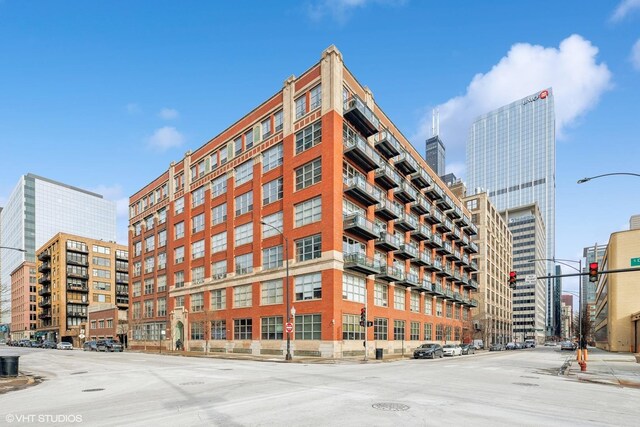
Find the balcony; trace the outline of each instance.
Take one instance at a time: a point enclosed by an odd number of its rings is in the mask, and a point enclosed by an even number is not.
[[[445,294],[444,291],[444,290],[441,285],[437,284],[434,284],[433,287],[433,293],[439,298],[443,298]]]
[[[399,187],[394,190],[394,197],[398,199],[401,203],[408,203],[417,200],[418,195],[418,191],[411,186],[406,180],[402,180]]]
[[[462,215],[457,221],[458,225],[461,227],[465,227],[469,225],[470,223],[470,219],[467,215],[463,214]]]
[[[426,272],[427,271],[440,271],[442,268],[441,260],[439,257],[435,258],[432,258],[429,254],[429,258],[431,261],[429,264],[424,266]]]
[[[369,258],[363,253],[353,253],[349,254],[344,254],[344,268],[350,270],[362,273],[367,275],[376,274],[380,274],[380,267],[375,266],[373,260]]]
[[[400,281],[396,282],[397,284],[409,287],[415,287],[419,286],[419,278],[417,274],[412,272],[407,272],[404,276]]]
[[[403,210],[401,205],[394,201],[389,200],[382,196],[375,208],[375,214],[380,217],[386,220],[391,220],[399,218],[403,214]]]
[[[72,242],[68,241],[67,240],[66,248],[67,252],[75,252],[79,253],[88,254],[88,246],[85,244],[73,244]]]
[[[445,217],[444,217],[443,221],[437,224],[436,223],[436,228],[441,231],[446,232],[451,231],[453,226],[452,222],[449,218]]]
[[[453,202],[451,198],[447,195],[443,193],[443,197],[437,200],[436,203],[442,209],[446,211],[447,210],[451,209],[453,206]]]
[[[444,295],[444,299],[451,300],[455,299],[454,298],[453,292],[451,289],[445,288],[443,290]]]
[[[425,240],[429,240],[432,234],[431,229],[427,226],[423,224],[419,224],[416,230],[412,231],[411,236],[413,238],[414,238],[419,241]]]
[[[473,289],[477,290],[478,288],[478,284],[476,280],[474,279],[470,279],[468,282],[467,286]]]
[[[38,315],[38,318],[42,320],[47,319],[51,319],[52,316],[50,312],[45,312]]]
[[[50,253],[48,251],[44,251],[39,254],[38,255],[38,260],[41,261],[45,261],[50,259],[51,257]]]
[[[447,211],[446,214],[454,221],[462,218],[462,209],[454,203],[453,208]]]
[[[396,236],[392,234],[385,232],[381,232],[380,237],[375,240],[375,247],[391,251],[394,250],[399,250],[401,243],[400,239]]]
[[[375,171],[374,178],[377,184],[384,188],[388,190],[398,187],[402,179],[398,173],[386,162],[382,162],[381,166]]]
[[[128,263],[125,263],[119,262],[117,260],[115,268],[116,272],[121,272],[128,273]]]
[[[424,169],[420,168],[419,170],[409,176],[413,184],[419,189],[424,189],[434,185],[434,181],[431,177]]]
[[[467,248],[468,251],[472,253],[478,253],[478,247],[476,243],[474,242],[470,242],[469,246]]]
[[[124,287],[118,286],[116,288],[116,295],[119,296],[128,296],[128,287]]]
[[[456,249],[454,249],[448,257],[450,259],[454,260],[456,264],[462,265],[460,264],[462,264],[460,252]]]
[[[71,271],[67,271],[67,277],[71,277],[84,279],[88,279],[88,273],[84,273],[72,270]]]
[[[129,302],[128,297],[119,297],[121,298],[116,298],[116,306],[121,307],[127,307],[129,306]]]
[[[44,273],[51,270],[51,266],[50,262],[47,261],[40,264],[39,268],[38,266],[38,271],[42,273]]]
[[[375,152],[374,148],[367,143],[365,139],[356,134],[354,134],[344,140],[344,155],[352,160],[367,172],[376,169],[380,166],[382,161],[380,156]]]
[[[475,299],[470,299],[470,304],[468,304],[472,307],[477,307],[478,305],[478,301]]]
[[[68,318],[69,317],[76,317],[87,318],[87,313],[83,311],[75,310],[70,310],[66,312]]]
[[[368,207],[377,203],[382,197],[379,191],[373,186],[360,176],[352,176],[354,177],[347,178],[344,184],[344,193],[348,195]]]
[[[52,294],[51,293],[51,287],[49,286],[44,286],[39,290],[38,295],[43,296]]]
[[[460,241],[458,241],[458,245],[461,246],[467,246],[469,243],[469,237],[465,234],[463,233],[462,232]]]
[[[428,253],[420,252],[416,258],[410,261],[418,265],[425,266],[425,267],[431,265],[432,261],[431,262],[431,257]]]
[[[353,214],[343,218],[344,226],[344,230],[352,233],[356,235],[364,238],[368,240],[374,239],[379,237],[380,233],[377,227],[370,221],[359,214]]]
[[[44,274],[38,279],[38,283],[41,284],[46,284],[50,283],[51,279],[51,278],[50,274]]]
[[[396,219],[394,223],[394,227],[404,232],[416,230],[418,226],[418,219],[413,216],[409,214],[404,213]]]
[[[429,213],[431,208],[429,202],[423,197],[419,195],[418,195],[416,199],[416,201],[412,202],[410,205],[411,210],[415,212],[416,214],[421,215]]]
[[[427,279],[423,279],[422,283],[419,284],[416,288],[416,290],[421,291],[432,294],[434,293],[433,286],[434,286],[432,282],[431,281]]]
[[[452,250],[452,247],[450,243],[448,242],[443,242],[441,246],[440,244],[440,247],[436,247],[436,252],[444,255],[451,254]]]
[[[361,133],[366,137],[368,137],[377,133],[379,128],[379,121],[371,111],[358,96],[354,95],[344,103],[344,110],[343,115],[346,120],[350,123]]]
[[[83,284],[67,283],[66,287],[67,291],[82,292],[89,292],[88,286],[87,284]]]
[[[463,301],[462,295],[458,292],[454,292],[453,295],[453,299],[455,302],[462,303]]]
[[[443,219],[443,215],[441,211],[436,207],[431,205],[431,209],[429,213],[424,216],[425,221],[429,222],[431,224],[436,224],[441,223]]]
[[[374,143],[375,147],[387,160],[399,155],[402,151],[401,145],[395,137],[387,130],[383,130],[376,135]]]
[[[436,184],[425,189],[424,193],[429,199],[433,201],[437,201],[442,198],[444,197],[444,193],[442,189]]]
[[[399,248],[394,254],[397,257],[403,259],[410,259],[417,258],[419,250],[417,246],[406,243],[402,243]]]
[[[476,261],[472,259],[468,266],[468,269],[471,271],[478,271],[478,266]]]
[[[477,235],[478,233],[478,229],[476,225],[472,223],[468,223],[470,224],[465,228],[467,232],[470,236],[473,235]]]
[[[456,241],[462,240],[461,239],[461,233],[459,228],[455,226],[452,229],[450,234],[448,235],[449,239]]]
[[[128,253],[124,251],[118,250],[115,251],[115,256],[116,260],[128,261]]]
[[[402,280],[404,277],[404,273],[396,267],[386,265],[380,266],[380,273],[376,275],[376,279],[383,280],[389,282],[396,282]]]
[[[420,165],[418,163],[412,156],[409,152],[403,150],[394,160],[394,165],[401,174],[405,175],[409,175],[414,173],[421,169]]]
[[[52,303],[51,298],[43,298],[38,304],[39,307],[46,307],[51,305]]]
[[[453,272],[450,266],[446,263],[443,268],[442,273],[444,276],[449,277],[453,277]]]
[[[81,305],[89,305],[89,301],[88,300],[78,299],[68,299],[67,302],[69,303]]]

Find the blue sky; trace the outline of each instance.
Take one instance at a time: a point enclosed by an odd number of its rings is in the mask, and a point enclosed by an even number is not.
[[[430,128],[432,108],[440,108],[441,134],[447,147],[447,169],[464,178],[464,151],[467,128],[475,116],[551,85],[554,89],[557,113],[557,258],[579,259],[583,246],[607,243],[610,233],[627,228],[630,215],[640,213],[637,178],[616,176],[576,185],[578,178],[610,172],[638,172],[640,129],[640,0],[585,2],[581,0],[519,2],[352,0],[189,2],[167,1],[36,1],[0,0],[0,206],[5,202],[21,174],[30,172],[101,193],[119,203],[119,240],[126,241],[126,209],[128,197],[166,169],[172,160],[179,160],[187,150],[197,148],[278,90],[290,74],[298,75],[318,61],[323,50],[334,43],[343,54],[345,63],[361,82],[371,88],[378,103],[421,152]],[[565,288],[576,291],[576,280],[566,279]]]

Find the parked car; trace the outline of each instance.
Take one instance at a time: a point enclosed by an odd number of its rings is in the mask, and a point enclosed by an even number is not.
[[[556,346],[557,344],[557,343],[552,341],[548,341],[546,342],[545,342],[544,346]]]
[[[118,342],[111,339],[107,339],[103,340],[98,340],[96,344],[97,346],[98,351],[113,352],[120,352],[124,351],[122,345]]]
[[[510,342],[506,344],[505,349],[508,350],[515,350],[516,348],[516,344],[514,342]]]
[[[576,350],[577,346],[578,345],[574,342],[568,341],[563,341],[561,344],[561,350],[567,350],[571,351]]]
[[[472,343],[475,349],[478,350],[484,349],[484,345],[483,340],[479,339],[477,339],[473,340],[473,343]]]
[[[518,342],[516,342],[515,345],[515,349],[521,349],[525,348],[525,344]]]
[[[461,345],[462,354],[464,355],[475,354],[475,349],[474,345],[469,343],[470,344],[465,344]]]
[[[83,345],[83,351],[99,351],[97,346],[97,342],[92,340],[93,341],[86,341]]]
[[[422,344],[414,350],[414,359],[425,358],[430,358],[435,359],[436,357],[441,358],[443,357],[443,347],[439,344]]]
[[[491,351],[504,351],[505,349],[504,345],[500,343],[495,343],[491,345],[489,349]]]
[[[453,344],[447,344],[443,346],[443,355],[446,356],[461,356],[462,354],[462,350],[460,346],[461,345]]]
[[[61,342],[57,344],[56,348],[59,350],[73,350],[73,347],[71,343],[65,342]]]
[[[30,340],[26,339],[21,339],[20,341],[19,339],[18,346],[21,347],[30,347],[31,343],[30,344]]]
[[[55,349],[56,347],[56,343],[52,341],[47,340],[42,343],[42,348],[49,349]]]
[[[533,339],[527,339],[524,344],[524,348],[535,348],[536,346],[536,341]]]

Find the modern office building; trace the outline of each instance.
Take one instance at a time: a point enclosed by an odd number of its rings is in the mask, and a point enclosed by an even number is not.
[[[434,171],[437,176],[441,176],[445,175],[445,147],[442,141],[438,135],[436,135],[426,140],[426,153],[425,158],[428,166]]]
[[[519,342],[528,339],[535,339],[540,344],[544,343],[546,334],[547,279],[539,278],[546,275],[546,262],[533,260],[543,260],[545,249],[545,233],[543,219],[536,203],[507,210],[500,213],[512,234],[512,254],[513,270],[517,272],[519,279],[524,279],[528,276],[538,277],[533,284],[520,280],[512,293],[513,299],[513,330],[514,336]]]
[[[57,233],[37,250],[38,304],[38,325],[36,337],[57,342],[64,341],[72,343],[76,347],[81,347],[88,331],[89,307],[94,304],[113,303],[121,310],[125,310],[129,307],[128,270],[128,252],[126,247],[115,243],[62,233]]]
[[[87,191],[32,174],[23,175],[9,197],[0,215],[0,246],[25,249],[26,253],[13,250],[0,250],[0,286],[10,287],[10,273],[25,261],[35,262],[35,251],[55,234],[61,232],[110,241],[116,241],[116,207],[115,202],[105,200],[101,195]],[[0,301],[0,304],[9,304],[9,301]]]
[[[573,295],[566,294],[562,294],[561,297],[561,302],[570,308],[572,313],[574,312],[573,301]]]
[[[547,282],[553,288],[547,290],[547,295],[551,295],[553,298],[548,298],[547,305],[547,309],[552,311],[552,316],[549,323],[551,326],[547,332],[547,337],[549,340],[561,338],[562,336],[562,312],[561,305],[562,283],[562,277],[556,277]],[[555,275],[559,276],[563,273],[560,265],[555,265]]]
[[[478,253],[476,259],[478,270],[476,274],[478,285],[478,307],[472,309],[472,314],[474,329],[474,339],[482,339],[486,346],[492,343],[507,343],[514,340],[513,329],[512,292],[509,286],[509,273],[512,269],[512,235],[506,223],[495,208],[489,199],[486,192],[462,198],[466,207],[471,214],[471,220],[478,228],[478,234],[471,239],[478,244]]]
[[[339,357],[373,355],[376,347],[387,353],[403,353],[426,341],[459,342],[470,338],[470,309],[477,304],[474,295],[477,285],[470,275],[476,268],[472,260],[478,246],[469,239],[476,231],[469,214],[376,103],[370,91],[361,85],[344,65],[341,53],[333,46],[324,51],[319,62],[298,77],[287,78],[282,89],[210,141],[175,163],[130,198],[131,309],[129,322],[134,334],[130,347],[162,345],[172,349],[179,339],[187,351],[231,352],[273,356],[286,354],[289,336],[292,356]],[[363,314],[372,327],[360,325]]]
[[[560,335],[561,339],[566,340],[570,340],[574,339],[573,322],[573,312],[571,306],[565,304],[564,301],[561,301],[561,330]]]
[[[589,318],[592,331],[596,318],[596,290],[597,282],[590,282],[588,275],[586,275],[581,277],[581,302],[586,314]],[[583,264],[583,273],[589,273],[589,263],[596,262],[600,265],[606,249],[607,245],[595,245],[583,248],[583,256],[585,261]]]
[[[640,293],[637,288],[640,281],[640,272],[621,272],[619,273],[599,274],[596,291],[596,302],[595,339],[597,347],[609,351],[638,353],[636,324],[633,317],[640,311]],[[640,252],[640,229],[622,231],[611,234],[605,253],[600,262],[600,271],[629,268]]]
[[[36,276],[36,268],[34,263],[28,262],[24,262],[11,273],[11,335],[11,340],[29,339],[33,339],[37,327]]]

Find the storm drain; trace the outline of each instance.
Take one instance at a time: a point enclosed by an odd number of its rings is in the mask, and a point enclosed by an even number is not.
[[[96,388],[92,389],[85,389],[81,391],[83,392],[93,392],[102,391],[105,389],[103,388]]]
[[[372,408],[384,411],[406,411],[411,408],[407,405],[402,404],[398,403],[393,403],[384,402],[380,403],[372,404]]]
[[[179,385],[183,386],[194,385],[204,384],[204,382],[200,382],[196,381],[194,382],[190,382],[180,383]]]
[[[513,385],[530,386],[539,386],[539,384],[529,383],[523,383],[517,382],[512,384],[515,384]]]

